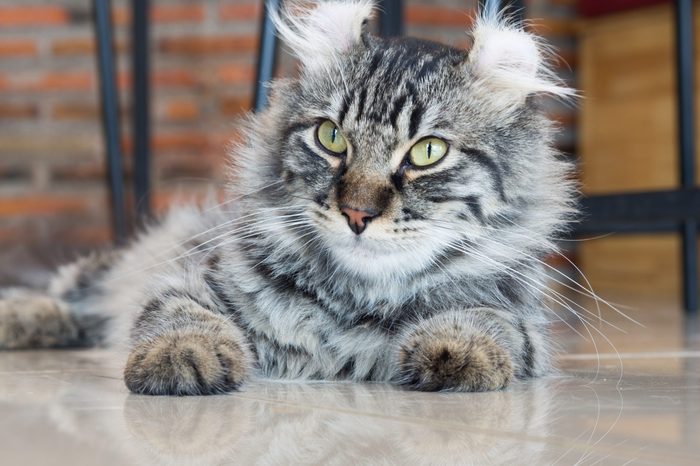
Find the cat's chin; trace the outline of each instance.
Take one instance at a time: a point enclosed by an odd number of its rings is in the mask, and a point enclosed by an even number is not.
[[[344,267],[348,271],[358,276],[363,276],[375,278],[384,278],[402,276],[409,274],[418,272],[422,267],[416,267],[416,263],[409,254],[403,253],[377,255],[368,253],[364,254],[354,254],[350,252],[341,252],[335,251],[336,258]]]
[[[430,263],[432,255],[427,248],[416,250],[401,244],[397,241],[358,236],[351,237],[347,236],[333,239],[333,245],[330,249],[338,262],[343,265],[346,270],[360,276],[365,276],[378,278],[404,276],[421,271]]]

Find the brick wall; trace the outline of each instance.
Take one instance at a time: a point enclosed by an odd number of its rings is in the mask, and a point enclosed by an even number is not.
[[[42,267],[69,259],[82,251],[110,243],[101,134],[98,111],[93,35],[89,0],[0,0],[0,282],[27,281],[17,274],[17,263]],[[174,196],[198,196],[221,184],[226,142],[235,136],[235,121],[250,107],[261,1],[249,0],[154,0],[152,14],[153,150],[153,191],[156,208],[161,211]],[[406,4],[406,33],[462,46],[466,44],[464,32],[476,0],[408,0]],[[573,66],[574,9],[572,0],[529,0],[530,16],[547,18],[534,28],[555,43],[568,63]],[[129,102],[129,2],[113,0],[122,112],[128,118]],[[568,127],[574,122],[573,110],[552,103],[551,112]],[[130,184],[129,119],[123,118],[126,177]],[[565,151],[574,148],[573,131],[567,130],[560,141]],[[279,74],[289,73],[293,67],[288,57],[281,57]],[[562,64],[562,75],[571,80],[573,73]]]

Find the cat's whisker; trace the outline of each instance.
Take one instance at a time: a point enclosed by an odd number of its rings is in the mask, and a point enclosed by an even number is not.
[[[550,275],[549,279],[566,288],[576,293],[592,298],[596,306],[598,318],[602,321],[602,315],[600,307],[600,303],[604,304],[609,308],[630,321],[638,325],[643,326],[643,325],[618,309],[611,303],[600,297],[594,292],[588,280],[579,268],[563,255],[562,256],[576,268],[588,285],[588,289],[558,269],[536,257],[520,249],[516,249],[502,241],[500,241],[494,237],[491,237],[487,240],[496,244],[501,248],[511,250],[540,264],[544,267],[569,281],[579,288],[575,288]],[[606,321],[607,324],[621,331],[619,327],[613,325]],[[493,229],[500,233],[502,230]],[[509,231],[509,234],[514,233]]]
[[[637,324],[635,320],[623,314],[613,306],[600,299],[594,294],[592,295],[584,293],[555,278],[550,275],[548,279],[570,290],[575,293],[581,294],[587,297],[592,297],[597,309],[597,314],[595,314],[600,322],[608,325],[623,333],[627,333],[626,331],[614,325],[608,321],[602,318],[602,315],[599,303],[601,301],[609,306],[609,308],[621,314],[629,320]],[[570,298],[550,288],[551,292],[557,293],[557,295],[570,302],[584,311],[593,315],[593,313],[578,303],[577,303]],[[529,258],[547,268],[554,271],[561,272],[545,262],[527,253],[523,253],[524,256]],[[501,242],[496,242],[501,247],[512,250],[516,250],[515,249]]]
[[[240,241],[255,237],[262,233],[266,233],[268,231],[255,231],[255,232],[237,236],[231,236],[210,247],[200,251],[197,251],[198,255],[200,253],[204,254],[220,250],[225,249],[225,247],[231,244],[235,244]],[[292,229],[295,227],[307,225],[304,223],[299,223],[297,224],[289,224],[284,226],[287,228]],[[277,224],[276,228],[280,226]]]
[[[472,250],[455,246],[451,246],[455,249],[471,257],[491,265],[496,265],[503,268],[503,270],[509,272],[510,276],[524,286],[529,287],[534,285],[538,285],[537,291],[547,291],[548,287],[540,281],[535,280],[528,276],[518,271],[496,261],[474,250]],[[566,303],[554,298],[550,297],[555,302],[570,312],[583,323],[585,319],[568,305]],[[578,335],[585,339],[579,332],[572,328]]]
[[[644,325],[629,316],[612,303],[604,299],[594,292],[591,284],[586,276],[576,264],[563,254],[555,249],[552,249],[552,251],[569,263],[583,279],[586,283],[586,287],[565,274],[560,270],[533,256],[523,251],[517,250],[516,251],[531,259],[536,261],[553,272],[561,276],[581,289],[577,291],[572,287],[552,277],[553,280],[571,290],[591,298],[595,301],[599,314],[600,312],[599,303],[601,303],[631,322],[644,328]],[[502,247],[516,250],[510,246],[493,238],[491,240],[498,243]],[[511,222],[516,227],[528,231],[526,228]],[[493,228],[497,232],[501,234],[502,230]],[[509,234],[517,233],[509,231]],[[533,235],[535,232],[530,231]]]
[[[133,275],[166,266],[187,258],[199,253],[208,252],[217,248],[217,244],[208,248],[202,249],[203,246],[216,240],[230,236],[240,232],[244,232],[248,230],[256,227],[255,224],[247,224],[237,229],[230,230],[194,247],[189,249],[182,253],[174,257],[137,269],[129,271],[123,274],[109,277],[104,283],[114,282],[128,278]],[[192,240],[189,239],[165,250],[169,252]],[[269,225],[272,223],[267,220],[260,220],[259,223]],[[249,215],[259,215],[261,212],[257,212]],[[90,286],[84,289],[89,290]],[[283,209],[287,207],[282,207],[278,209]],[[301,213],[297,215],[303,215]]]
[[[284,180],[276,180],[257,189],[250,192],[227,199],[202,211],[205,213],[220,209],[222,206],[227,205],[233,202],[236,202],[244,198],[261,192],[271,187],[282,184]]]
[[[163,255],[176,249],[200,237],[219,229],[223,228],[247,218],[253,217],[269,210],[270,211],[289,209],[289,207],[267,207],[258,209],[254,212],[235,218],[233,218],[218,224],[215,226],[191,236],[187,237],[185,240],[180,241],[173,245],[158,252]],[[159,264],[155,264],[154,266],[161,265]]]
[[[235,235],[243,231],[243,232],[249,229],[255,229],[259,223],[267,226],[275,223],[266,219],[259,219],[258,221],[251,224],[245,224],[240,227],[233,230],[227,231],[195,246],[186,251],[180,256],[179,256],[174,260],[188,256],[192,252],[196,252],[201,247],[226,236]],[[275,216],[275,222],[282,221],[289,218],[306,216],[302,211],[301,213],[290,214],[285,216]]]
[[[549,296],[549,299],[560,305],[562,309],[569,311],[581,323],[589,338],[585,337],[549,307],[545,305],[545,308],[548,310],[563,323],[585,341],[590,341],[594,348],[596,356],[596,371],[594,377],[594,381],[598,378],[601,366],[600,361],[600,353],[597,344],[589,327],[590,325],[586,318],[578,313],[567,304]],[[511,277],[527,287],[531,285],[532,280],[527,276],[520,273],[518,278],[511,274],[518,272],[506,267],[511,275]],[[479,254],[471,250],[471,256],[488,262],[490,258]],[[542,291],[547,292],[547,288],[545,285]],[[597,329],[593,328],[595,330],[602,335],[602,332]],[[468,255],[470,251],[463,251]]]
[[[550,296],[549,298],[558,304],[564,309],[568,311],[579,320],[590,337],[590,340],[594,347],[597,358],[597,364],[596,373],[594,379],[597,379],[600,369],[600,355],[597,344],[591,332],[590,325],[586,317],[581,315],[564,302]],[[544,284],[535,280],[528,276],[507,266],[503,265],[504,268],[512,274],[514,273],[518,275],[518,278],[512,277],[516,279],[524,285],[527,282],[533,283],[541,287],[543,291],[552,290]],[[476,251],[463,248],[458,249],[472,257],[480,259],[487,262],[497,262],[491,259]],[[611,342],[599,329],[593,327],[593,330],[600,334],[606,341]],[[576,331],[579,336],[583,337],[580,333]]]

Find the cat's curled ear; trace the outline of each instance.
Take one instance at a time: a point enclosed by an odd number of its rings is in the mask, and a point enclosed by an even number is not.
[[[513,109],[521,105],[528,96],[535,94],[548,94],[561,98],[575,97],[575,91],[563,84],[550,67],[546,59],[548,50],[538,37],[525,31],[521,27],[499,14],[478,17],[471,31],[473,44],[469,53],[468,64],[469,71],[476,80],[477,84],[485,88],[491,101],[500,109]]]
[[[298,0],[288,0],[281,13],[272,12],[271,17],[280,37],[300,60],[303,69],[310,71],[328,70],[340,63],[339,57],[361,43],[365,26],[373,14],[374,4],[373,0],[362,0],[328,1],[320,0],[302,2]]]

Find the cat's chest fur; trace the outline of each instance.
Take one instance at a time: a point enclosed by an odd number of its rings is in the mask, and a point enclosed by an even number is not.
[[[228,304],[229,312],[254,343],[259,367],[263,375],[288,378],[386,380],[391,377],[391,361],[396,355],[396,342],[406,324],[448,309],[483,304],[479,299],[494,300],[477,292],[479,281],[465,282],[461,286],[455,281],[437,282],[429,277],[418,277],[409,284],[401,282],[377,284],[354,282],[346,280],[333,282],[325,276],[307,272],[314,267],[288,268],[286,274],[256,257],[252,260],[239,248],[222,252],[222,257],[212,266],[215,276],[212,281],[222,301]],[[294,261],[285,260],[285,268]],[[492,282],[487,288],[494,289]]]
[[[218,275],[215,280],[223,301],[227,302],[235,320],[255,342],[257,358],[262,374],[275,377],[331,379],[386,380],[391,376],[389,360],[394,356],[396,335],[401,331],[401,322],[409,318],[418,308],[408,294],[405,299],[399,299],[400,291],[379,287],[370,292],[343,288],[339,283],[334,287],[325,282],[302,274],[293,276],[279,275],[234,253],[228,255],[216,266]],[[373,294],[377,299],[368,300]]]

